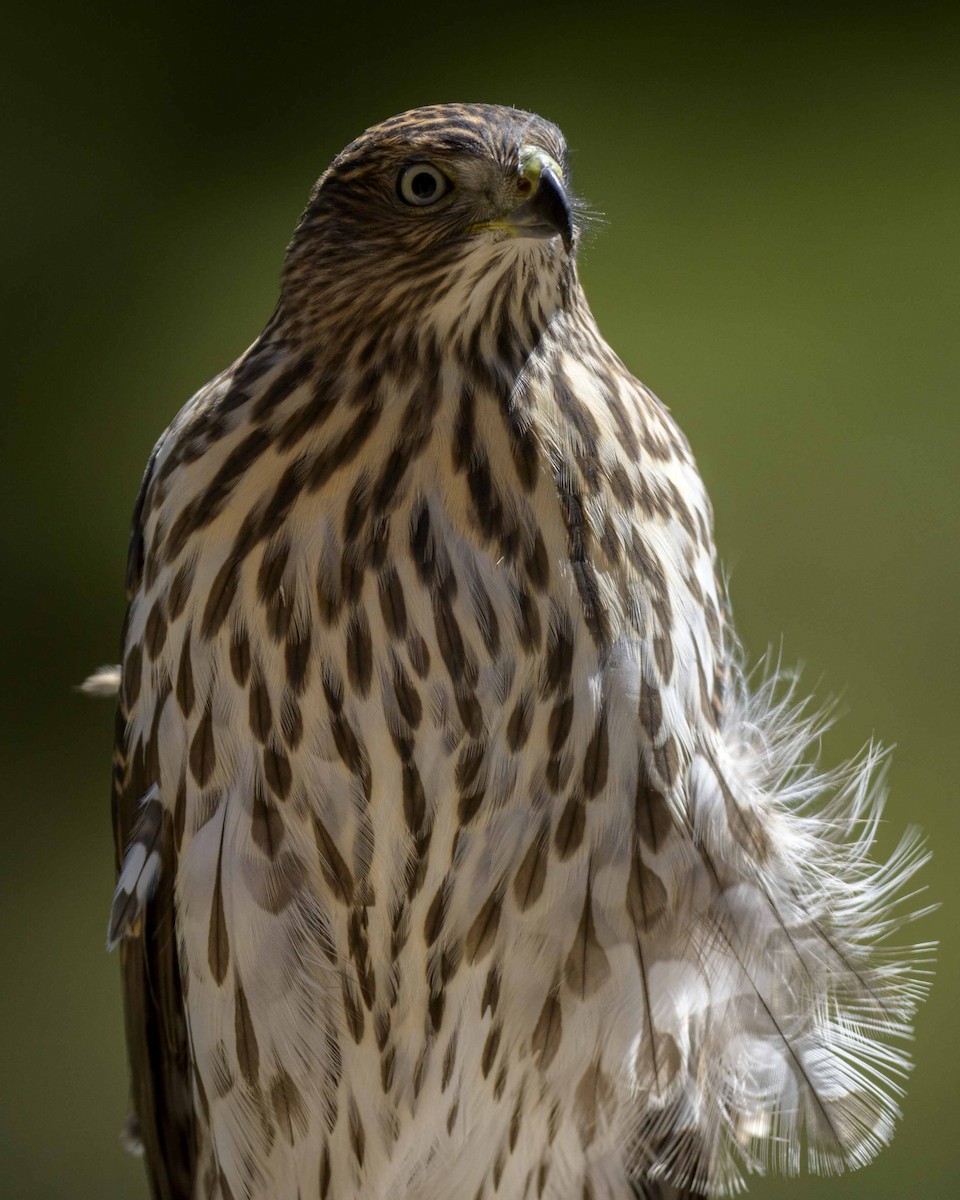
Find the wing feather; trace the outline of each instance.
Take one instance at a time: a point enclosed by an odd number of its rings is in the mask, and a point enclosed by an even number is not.
[[[119,944],[127,1047],[131,1076],[132,1125],[143,1147],[153,1200],[189,1200],[193,1196],[197,1159],[197,1123],[191,1083],[189,1039],[178,958],[175,922],[174,886],[176,875],[176,850],[170,814],[165,812],[153,852],[159,855],[159,875],[155,889],[145,904],[135,936],[125,936]],[[142,798],[159,782],[141,739],[131,746],[129,730],[138,707],[149,699],[136,681],[122,676],[116,722],[112,809],[118,881],[127,847],[137,835]],[[136,504],[127,570],[127,589],[131,605],[140,589],[144,558],[143,521],[159,443],[147,468]],[[141,671],[140,656],[124,654],[124,674]]]

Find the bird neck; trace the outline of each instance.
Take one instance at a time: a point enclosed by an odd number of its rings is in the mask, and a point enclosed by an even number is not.
[[[378,367],[385,371],[420,371],[448,355],[512,384],[558,314],[587,308],[573,260],[561,250],[558,238],[548,242],[514,239],[496,244],[476,246],[453,262],[431,271],[422,264],[384,264],[363,260],[344,270],[322,259],[289,261],[271,337],[281,340],[297,354],[307,354],[321,373],[369,380]]]

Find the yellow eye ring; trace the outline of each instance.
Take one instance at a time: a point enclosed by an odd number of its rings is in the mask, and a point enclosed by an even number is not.
[[[451,181],[438,169],[429,163],[421,162],[408,165],[401,171],[397,183],[397,191],[400,198],[406,204],[417,207],[424,207],[435,203],[450,191],[452,187]]]

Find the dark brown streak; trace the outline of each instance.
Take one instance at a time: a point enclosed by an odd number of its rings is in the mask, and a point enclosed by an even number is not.
[[[309,465],[305,473],[304,486],[308,492],[316,492],[326,485],[332,476],[355,459],[378,423],[383,410],[377,403],[370,403],[361,410],[338,440],[318,454]]]
[[[208,941],[208,962],[213,976],[217,984],[222,986],[225,979],[229,960],[229,939],[225,916],[222,888],[222,871],[223,851],[227,813],[227,803],[223,800],[223,817],[217,859]]]
[[[250,417],[252,421],[260,421],[267,416],[307,379],[315,366],[309,357],[305,357],[298,360],[278,376],[265,390],[251,410]]]
[[[589,553],[590,531],[584,511],[582,497],[573,479],[569,464],[562,464],[554,475],[568,537],[569,557],[587,626],[593,640],[599,649],[605,650],[609,643],[609,628],[607,615],[602,602],[599,585]]]

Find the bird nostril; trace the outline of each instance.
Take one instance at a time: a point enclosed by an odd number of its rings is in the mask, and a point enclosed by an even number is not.
[[[532,181],[526,177],[522,177],[518,180],[517,189],[520,194],[525,196],[529,194],[533,187]]]

